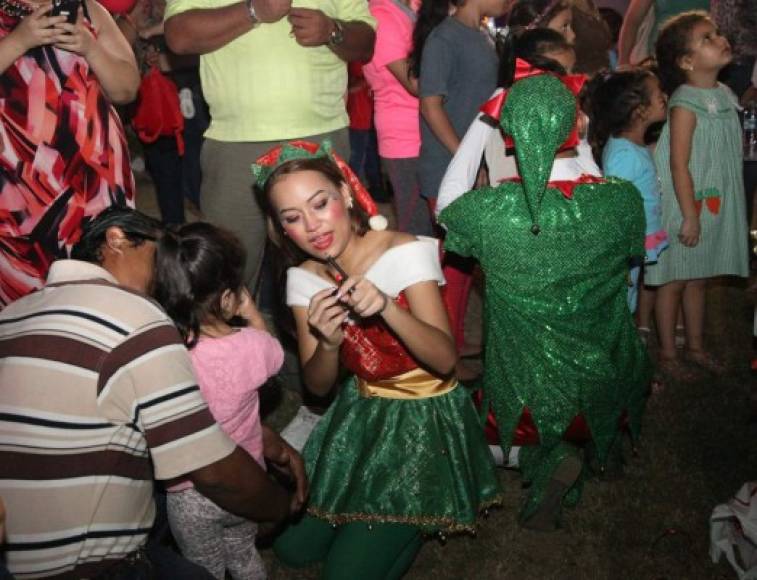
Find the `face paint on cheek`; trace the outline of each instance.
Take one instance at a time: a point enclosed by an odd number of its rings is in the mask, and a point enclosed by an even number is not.
[[[331,200],[328,206],[328,217],[332,222],[342,220],[348,212],[347,212],[345,204],[341,201],[341,197],[339,193],[335,193],[331,195]]]

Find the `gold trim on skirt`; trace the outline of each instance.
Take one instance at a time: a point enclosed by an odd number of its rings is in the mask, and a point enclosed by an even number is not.
[[[453,377],[445,380],[434,376],[424,369],[418,368],[388,379],[372,381],[358,378],[357,385],[360,395],[366,398],[375,397],[408,400],[429,398],[442,395],[452,391],[457,385],[457,380]]]

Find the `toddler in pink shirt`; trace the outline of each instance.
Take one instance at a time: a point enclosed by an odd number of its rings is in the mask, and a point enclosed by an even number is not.
[[[278,341],[267,332],[264,322],[243,282],[243,273],[246,256],[240,242],[230,233],[205,223],[183,225],[176,233],[167,233],[160,245],[156,258],[157,279],[154,294],[174,321],[189,349],[199,387],[214,418],[228,435],[264,467],[262,432],[259,409],[259,388],[278,372],[283,362],[283,350]],[[234,579],[260,580],[266,577],[264,565],[255,548],[256,524],[227,512],[196,491],[188,480],[176,482],[168,488],[168,517],[175,540],[186,558],[204,567],[217,578],[224,579],[227,569]],[[236,321],[246,326],[238,327]]]

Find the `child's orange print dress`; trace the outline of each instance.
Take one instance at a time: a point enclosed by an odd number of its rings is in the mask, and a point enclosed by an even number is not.
[[[67,255],[79,236],[82,219],[96,214],[111,204],[133,205],[134,187],[127,146],[121,121],[103,93],[97,79],[84,58],[74,53],[47,46],[31,49],[0,75],[0,277],[0,308],[43,284],[51,260]],[[0,0],[0,39],[4,39],[31,9],[20,2]]]

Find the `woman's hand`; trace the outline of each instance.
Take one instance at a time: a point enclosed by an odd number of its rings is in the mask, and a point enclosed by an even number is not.
[[[56,48],[66,50],[80,55],[88,59],[97,44],[97,40],[90,29],[85,23],[82,7],[79,7],[77,15],[77,19],[75,23],[61,22],[55,25],[54,29],[57,33],[55,41]]]
[[[52,3],[45,3],[37,8],[30,14],[23,18],[13,31],[8,35],[7,40],[12,40],[17,43],[22,54],[31,49],[39,46],[52,44],[57,41],[58,33],[57,26],[66,21],[66,16],[62,15],[58,16],[49,16],[48,14],[52,7]]]
[[[387,295],[383,293],[370,281],[362,277],[353,276],[347,279],[340,287],[337,296],[340,301],[345,304],[360,317],[364,318],[383,313],[390,301]]]
[[[700,221],[698,216],[691,216],[689,217],[684,217],[678,236],[679,239],[684,246],[691,247],[695,247],[699,242],[701,231]]]
[[[322,346],[328,350],[338,350],[344,338],[342,327],[350,311],[340,302],[339,296],[331,287],[314,294],[310,302],[307,313],[307,321],[309,326],[318,336]]]

